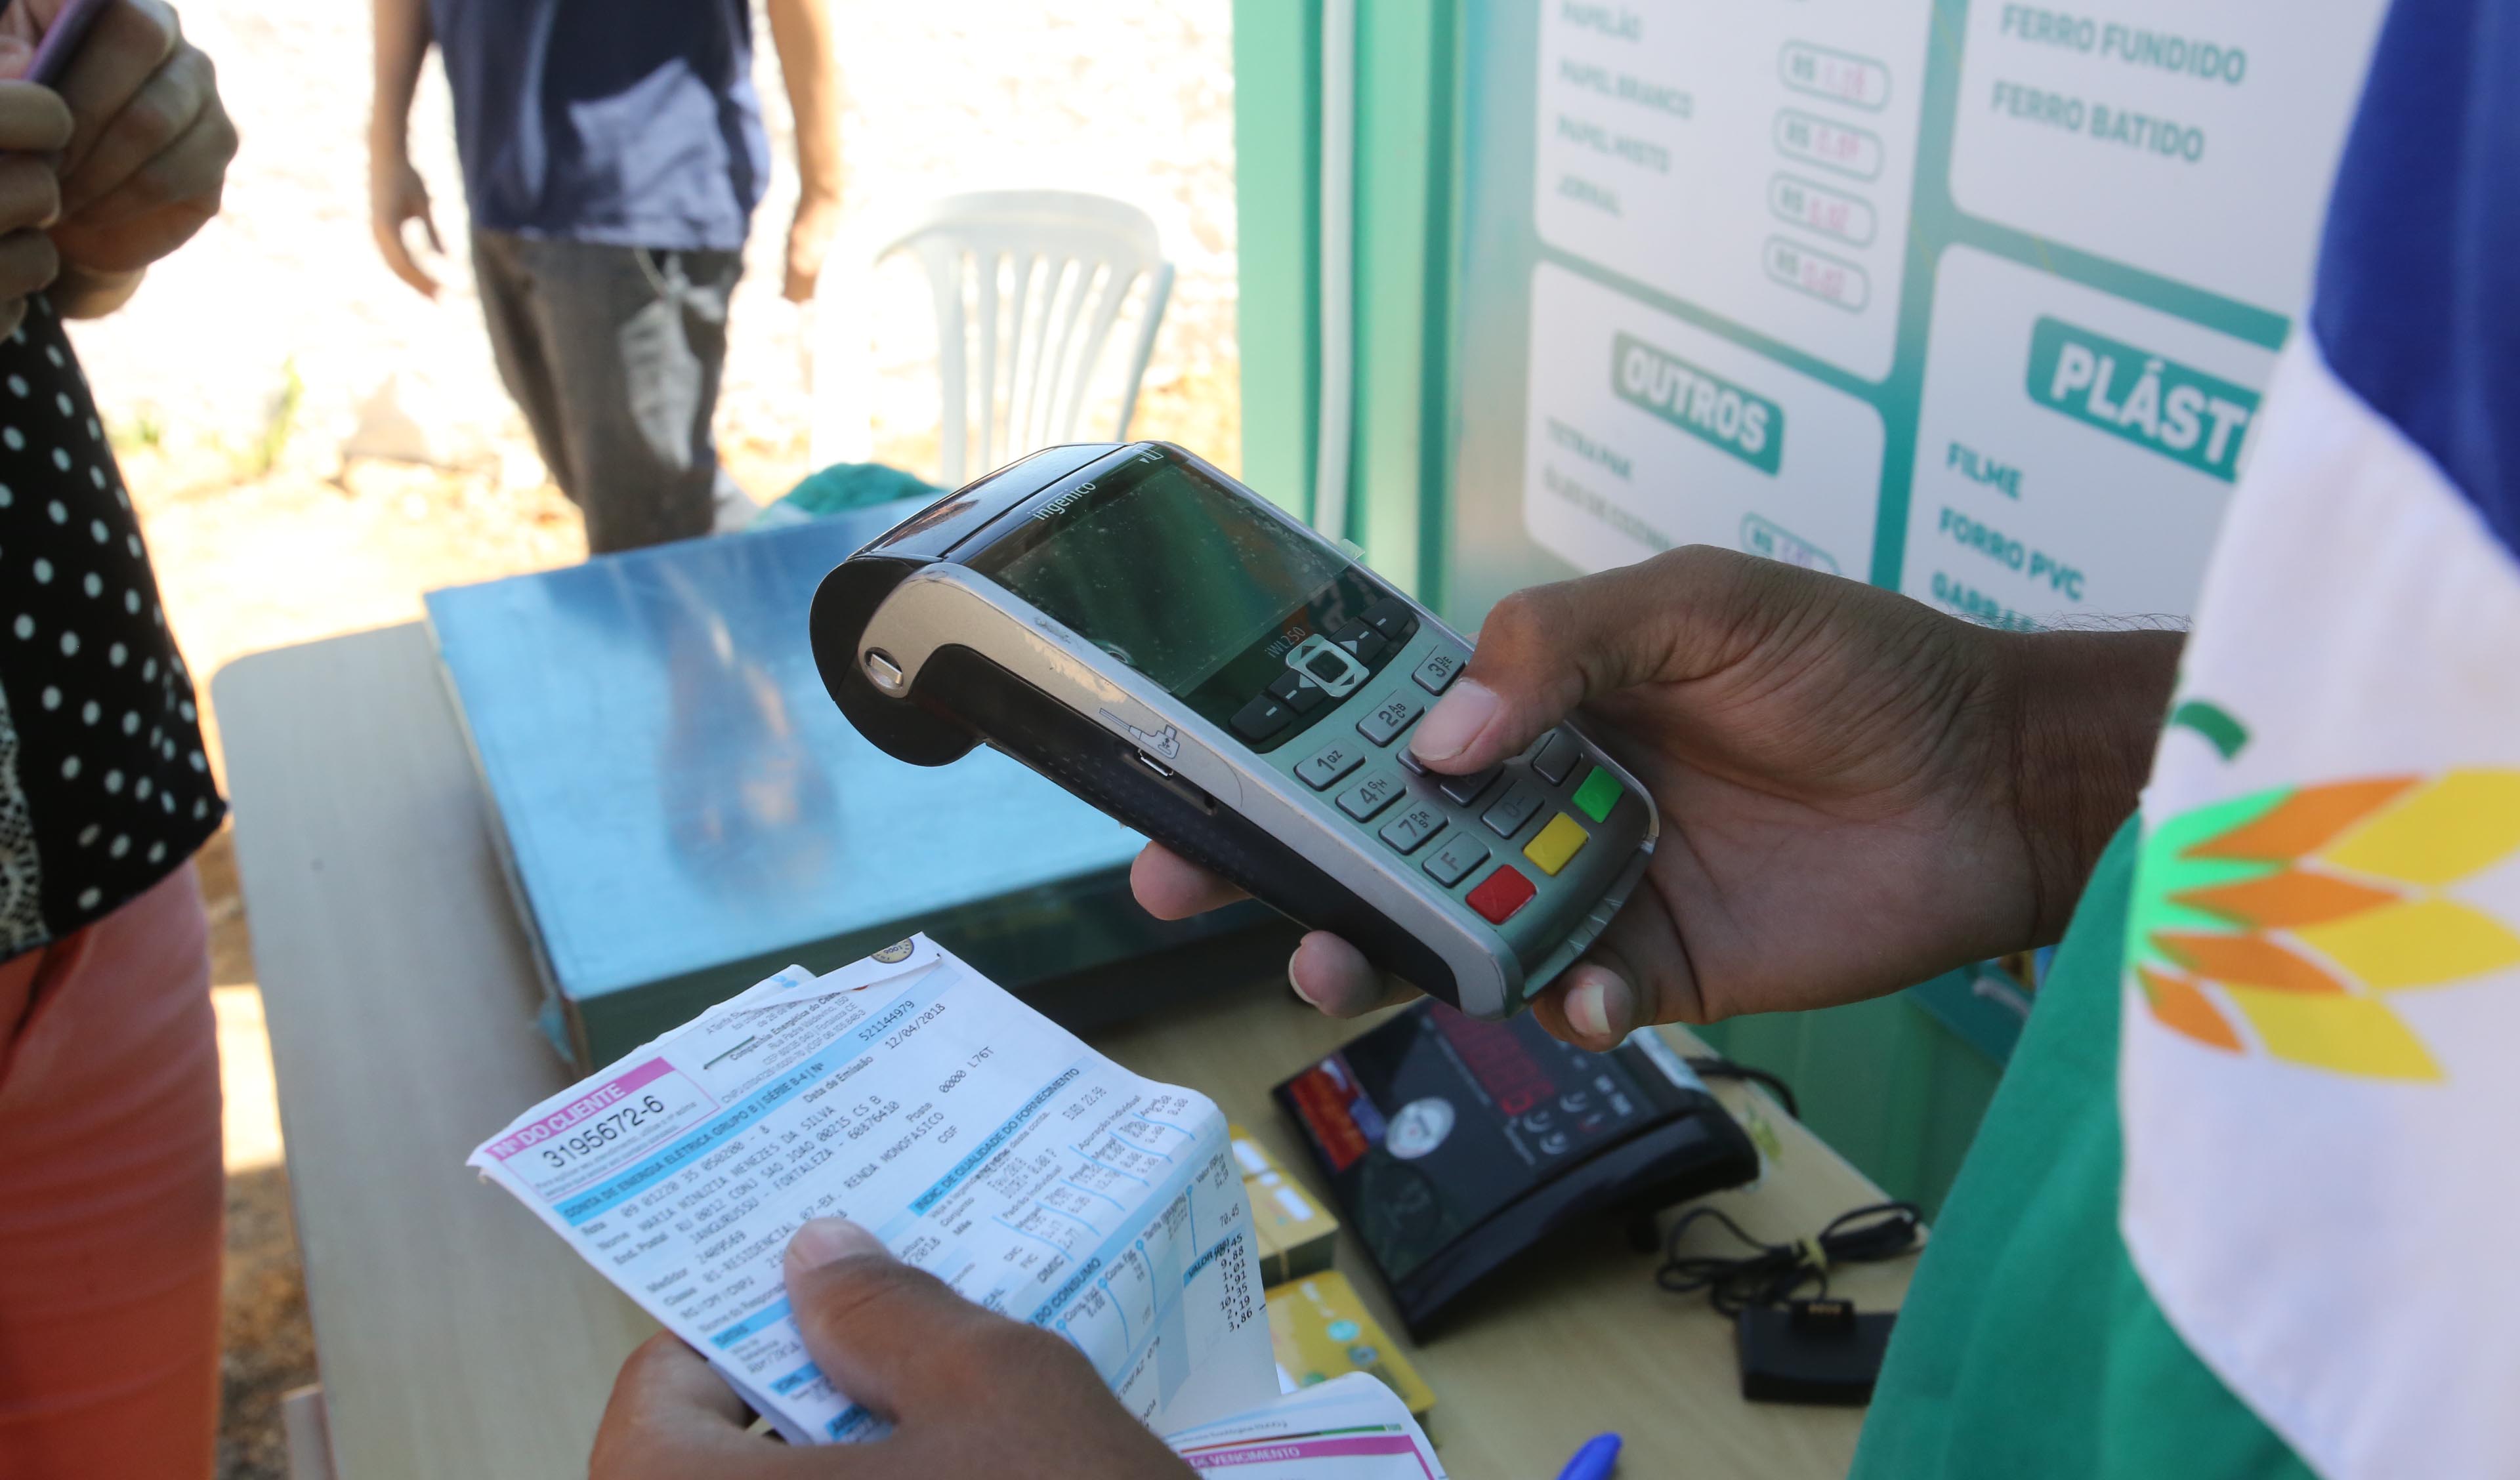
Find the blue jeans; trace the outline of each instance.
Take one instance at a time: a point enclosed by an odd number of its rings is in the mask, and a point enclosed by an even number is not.
[[[742,268],[739,251],[664,250],[474,231],[473,261],[490,339],[503,381],[522,412],[553,479],[583,514],[591,555],[703,535],[751,505],[719,466],[711,426],[725,360],[729,299]]]

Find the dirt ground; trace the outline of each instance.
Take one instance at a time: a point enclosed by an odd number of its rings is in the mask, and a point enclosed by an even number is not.
[[[432,68],[414,121],[415,155],[435,192],[447,291],[432,304],[406,291],[378,265],[365,219],[366,7],[334,0],[192,0],[186,28],[213,57],[245,139],[220,220],[158,271],[128,310],[74,332],[146,528],[167,609],[195,672],[207,676],[242,654],[420,616],[423,592],[562,564],[585,557],[575,512],[551,484],[492,373],[465,262],[463,214],[443,90]],[[962,0],[948,8],[832,0],[841,37],[849,251],[864,254],[889,222],[927,198],[958,189],[1066,186],[1131,199],[1155,218],[1179,276],[1133,426],[1238,467],[1229,0],[1071,0],[1051,14],[1027,0]],[[794,191],[785,104],[761,25],[764,109],[780,159],[738,297],[718,432],[727,467],[757,500],[775,499],[808,470],[816,345],[866,346],[867,444],[875,457],[933,476],[938,397],[928,297],[904,262],[802,309],[777,298],[780,243]],[[290,1215],[287,1168],[247,919],[225,831],[201,856],[220,1030],[229,1174],[222,1480],[276,1480],[287,1473],[277,1403],[316,1371]],[[434,467],[343,458],[362,411],[390,381],[393,400],[426,428]]]

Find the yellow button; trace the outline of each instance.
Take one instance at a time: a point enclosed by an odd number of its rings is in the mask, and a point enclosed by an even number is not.
[[[1524,855],[1545,873],[1552,876],[1558,874],[1566,864],[1588,841],[1589,833],[1572,818],[1561,811],[1523,848]]]

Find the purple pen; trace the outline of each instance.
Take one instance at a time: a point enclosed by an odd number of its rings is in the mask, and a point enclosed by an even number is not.
[[[23,79],[48,86],[55,84],[66,70],[86,33],[112,0],[68,0],[39,40]]]
[[[1590,1440],[1573,1455],[1557,1480],[1608,1480],[1615,1469],[1622,1445],[1621,1437],[1615,1433],[1604,1433]]]

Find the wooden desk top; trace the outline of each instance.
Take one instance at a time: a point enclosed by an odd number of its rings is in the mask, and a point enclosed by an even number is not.
[[[618,1361],[655,1326],[513,1200],[480,1184],[462,1163],[473,1145],[571,1077],[531,1024],[540,994],[526,942],[505,892],[474,776],[422,627],[411,624],[248,656],[212,681],[236,810],[237,848],[270,1030],[311,1313],[340,1479],[579,1475]],[[1858,1413],[1751,1406],[1739,1400],[1730,1326],[1697,1301],[1663,1295],[1650,1281],[1653,1263],[1606,1227],[1480,1292],[1430,1346],[1409,1352],[1440,1400],[1429,1426],[1458,1480],[1546,1478],[1593,1432],[1625,1433],[1628,1475],[1801,1477],[1844,1474],[1860,1420]],[[1183,1009],[1094,1036],[1098,1047],[1137,1071],[1201,1089],[1292,1168],[1309,1169],[1267,1099],[1267,1087],[1359,1030],[1321,1018],[1282,992],[1274,959],[1238,988],[1207,989]],[[1727,1103],[1766,1124],[1777,1162],[1762,1187],[1717,1199],[1756,1234],[1796,1237],[1880,1193],[1761,1097],[1726,1086]],[[1912,1262],[1848,1272],[1836,1287],[1876,1309],[1902,1298]],[[1339,1263],[1395,1333],[1399,1329],[1360,1249],[1343,1233]]]

